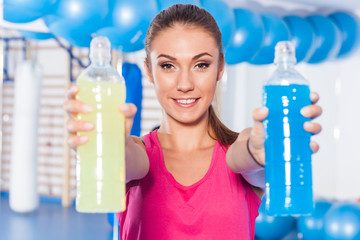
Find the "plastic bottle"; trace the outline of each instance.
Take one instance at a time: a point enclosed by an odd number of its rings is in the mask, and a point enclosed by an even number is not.
[[[83,71],[77,79],[77,83],[80,90],[75,98],[92,106],[93,110],[90,114],[78,114],[77,119],[92,122],[95,126],[94,130],[90,132],[79,132],[78,136],[88,136],[89,140],[86,144],[78,147],[77,152],[76,177],[77,181],[76,210],[80,212],[115,212],[124,211],[126,206],[125,193],[125,143],[124,116],[119,112],[118,107],[125,102],[125,83],[123,77],[118,74],[114,68],[110,65],[111,55],[110,43],[108,39],[104,37],[96,37],[91,41],[90,52],[90,58],[91,62],[90,66]]]
[[[275,55],[274,64],[278,67],[270,78],[265,82],[263,90],[263,105],[269,108],[269,115],[263,122],[265,131],[264,135],[265,139],[265,164],[266,198],[266,211],[268,215],[302,215],[311,214],[314,208],[312,188],[311,150],[310,145],[310,141],[311,133],[305,131],[303,125],[305,121],[311,120],[302,116],[300,111],[303,107],[311,104],[309,85],[306,79],[294,69],[296,63],[295,50],[291,42],[287,41],[280,41],[275,48]]]

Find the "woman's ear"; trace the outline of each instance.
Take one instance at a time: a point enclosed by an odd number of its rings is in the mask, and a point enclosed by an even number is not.
[[[147,58],[145,58],[144,63],[145,74],[151,83],[154,83],[152,72],[151,68],[150,64],[151,65]]]
[[[225,58],[223,53],[221,53],[221,55],[219,59],[219,65],[218,72],[217,81],[219,81],[222,77],[224,72],[225,66]]]

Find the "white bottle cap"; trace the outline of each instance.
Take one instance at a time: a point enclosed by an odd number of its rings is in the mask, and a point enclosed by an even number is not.
[[[275,56],[274,63],[287,62],[295,64],[296,62],[295,49],[291,41],[280,41],[276,44],[275,49]]]
[[[98,60],[106,61],[110,61],[111,57],[111,45],[109,40],[105,37],[100,36],[92,39],[90,46],[90,57],[91,61]]]

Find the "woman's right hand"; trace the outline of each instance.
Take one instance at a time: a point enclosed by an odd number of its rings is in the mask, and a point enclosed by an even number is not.
[[[88,136],[78,136],[76,132],[88,132],[94,130],[94,123],[85,121],[77,120],[76,118],[77,114],[81,113],[85,114],[89,113],[93,111],[92,106],[82,102],[75,99],[76,95],[79,91],[79,87],[75,84],[72,84],[69,88],[67,92],[67,99],[64,104],[64,109],[69,114],[69,118],[66,124],[66,130],[70,133],[67,140],[68,144],[73,148],[76,149],[76,147],[84,144],[88,142]]]
[[[94,130],[94,123],[86,121],[78,120],[76,119],[76,115],[80,113],[85,114],[92,112],[93,110],[91,106],[87,104],[75,99],[76,95],[79,91],[79,87],[75,84],[73,84],[69,87],[67,95],[67,99],[64,104],[64,108],[69,115],[69,119],[66,124],[66,130],[70,133],[67,141],[71,148],[77,149],[75,148],[88,142],[88,136],[78,136],[76,132],[88,132]],[[137,109],[134,104],[128,103],[130,104],[123,104],[119,107],[119,111],[124,114],[125,118],[125,134],[127,140],[130,135],[131,127],[132,129],[133,122]]]

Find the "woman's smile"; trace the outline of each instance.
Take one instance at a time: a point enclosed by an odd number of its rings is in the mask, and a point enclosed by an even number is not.
[[[174,101],[176,105],[181,107],[184,108],[189,108],[194,106],[199,102],[197,101],[201,98],[173,98]]]

